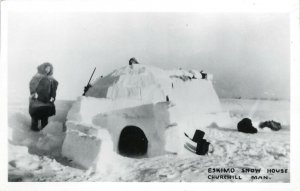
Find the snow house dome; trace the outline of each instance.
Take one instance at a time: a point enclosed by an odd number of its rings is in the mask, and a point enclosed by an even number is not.
[[[99,78],[93,85],[85,95],[98,98],[119,99],[123,98],[130,99],[137,99],[145,101],[154,102],[163,101],[166,99],[165,94],[170,91],[171,80],[165,75],[164,71],[158,68],[143,65],[139,64],[141,65],[127,66],[115,71],[108,75],[102,78]]]
[[[62,150],[62,154],[73,161],[78,165],[86,169],[92,166],[97,166],[110,160],[110,156],[115,159],[121,156],[128,157],[152,157],[166,154],[170,152],[180,154],[185,153],[184,146],[184,132],[192,135],[196,129],[201,129],[213,123],[217,123],[224,124],[229,122],[229,116],[227,112],[222,111],[219,99],[214,89],[211,81],[207,79],[202,79],[200,72],[195,70],[188,71],[184,70],[165,70],[152,66],[137,64],[138,65],[126,66],[114,71],[106,76],[96,79],[91,88],[86,92],[86,96],[80,96],[73,105],[68,113],[66,125],[67,129],[66,137],[63,144]]]

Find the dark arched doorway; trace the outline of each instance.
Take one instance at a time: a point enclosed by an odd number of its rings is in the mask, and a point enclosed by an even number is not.
[[[120,154],[125,156],[136,157],[142,156],[146,154],[147,153],[148,145],[148,141],[143,131],[139,128],[135,126],[126,126],[121,132],[119,140],[118,149]]]

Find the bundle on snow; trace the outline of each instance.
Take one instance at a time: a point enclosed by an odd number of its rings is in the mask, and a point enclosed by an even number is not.
[[[237,127],[238,131],[246,133],[257,133],[257,130],[254,126],[253,128],[252,122],[249,118],[245,118],[241,120],[237,125]]]
[[[259,125],[260,128],[268,127],[272,130],[277,131],[281,129],[282,128],[280,123],[272,120],[270,121],[261,122]]]

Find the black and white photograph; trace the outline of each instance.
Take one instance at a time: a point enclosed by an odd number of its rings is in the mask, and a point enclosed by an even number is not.
[[[291,177],[291,62],[291,25],[290,14],[285,12],[202,12],[176,11],[172,12],[96,11],[28,10],[20,9],[7,9],[5,20],[6,33],[7,93],[7,126],[2,128],[7,128],[7,182],[156,182],[239,183],[291,183]]]

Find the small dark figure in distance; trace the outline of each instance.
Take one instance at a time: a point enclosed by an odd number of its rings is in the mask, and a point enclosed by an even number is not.
[[[257,130],[254,126],[253,128],[252,122],[249,118],[245,118],[243,119],[237,124],[237,128],[239,132],[248,133],[253,133],[251,134],[257,133]]]
[[[129,64],[131,67],[132,65],[133,64],[139,64],[139,62],[135,59],[137,58],[132,57],[131,59],[130,57]]]
[[[260,129],[261,128],[268,127],[272,130],[274,131],[278,131],[282,128],[280,123],[272,120],[270,121],[266,121],[259,124]]]
[[[34,131],[39,131],[38,125],[39,119],[41,121],[42,130],[48,123],[48,117],[55,115],[56,112],[54,102],[56,98],[56,91],[58,86],[58,82],[52,77],[53,72],[53,68],[52,64],[48,63],[43,63],[37,67],[38,72],[32,78],[29,85],[30,90],[29,111],[32,120],[31,125],[31,129]]]
[[[202,69],[200,72],[200,73],[202,77],[202,79],[207,79],[207,73],[204,73]]]
[[[166,99],[166,101],[169,102],[169,98],[167,94]]]

